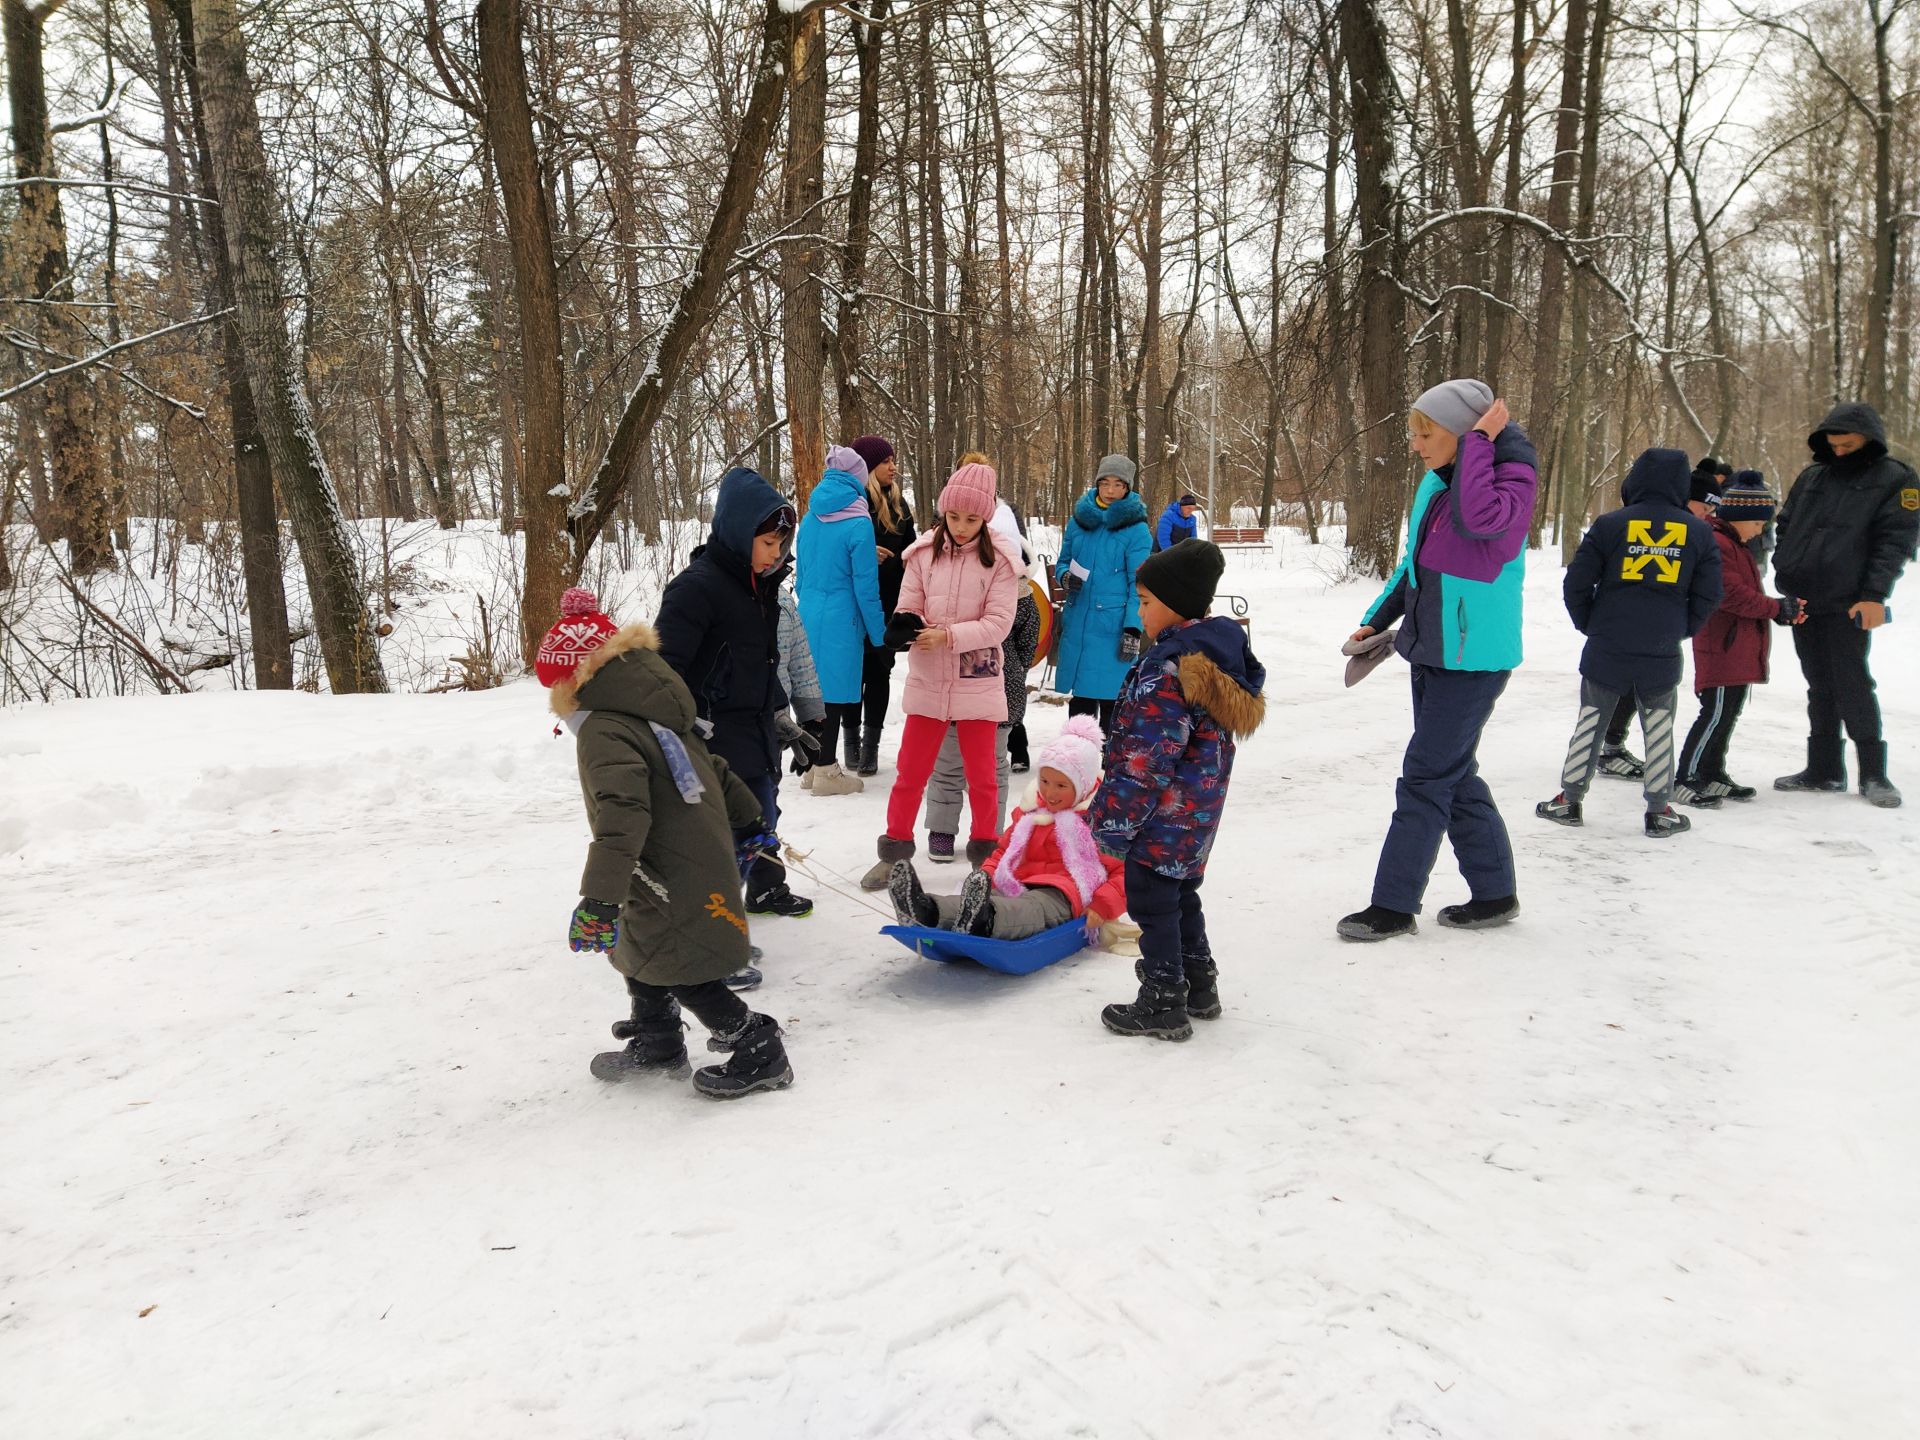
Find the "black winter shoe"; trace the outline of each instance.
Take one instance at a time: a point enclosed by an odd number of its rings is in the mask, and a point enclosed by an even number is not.
[[[860,736],[855,730],[844,733],[843,744],[844,767],[848,772],[859,773],[862,745]]]
[[[1691,821],[1668,806],[1664,810],[1647,812],[1644,821],[1644,833],[1651,838],[1665,838],[1689,830],[1691,826]]]
[[[1372,942],[1417,933],[1417,923],[1412,913],[1395,911],[1376,905],[1370,905],[1367,909],[1344,917],[1336,926],[1336,932],[1340,937],[1351,941]]]
[[[997,839],[970,839],[966,846],[966,857],[971,869],[978,871],[986,859],[992,855],[998,844]]]
[[[859,763],[855,771],[859,776],[870,777],[877,774],[879,765],[880,736],[878,730],[867,732],[862,741],[859,752]]]
[[[595,1055],[589,1067],[593,1077],[614,1083],[647,1078],[683,1080],[692,1072],[684,1040],[684,1026],[678,1002],[669,996],[662,1007],[655,998],[635,995],[632,1018],[612,1025],[613,1038],[628,1042],[624,1049]]]
[[[1638,781],[1644,778],[1644,762],[1623,747],[1607,746],[1603,749],[1598,765],[1598,773],[1605,776],[1627,780]]]
[[[1876,808],[1898,808],[1902,803],[1901,793],[1888,779],[1886,773],[1887,747],[1884,741],[1860,742],[1856,747],[1858,756],[1860,793]]]
[[[901,861],[893,867],[888,888],[898,924],[934,927],[937,923],[937,910],[932,900],[926,895],[910,861]]]
[[[1800,772],[1774,780],[1774,790],[1792,792],[1843,793],[1847,790],[1844,745],[1838,737],[1809,738],[1807,745],[1807,766]]]
[[[961,886],[959,912],[954,927],[956,931],[982,937],[992,935],[994,917],[992,903],[992,878],[983,871],[973,870]]]
[[[792,1083],[793,1076],[782,1042],[780,1028],[771,1017],[756,1013],[750,1015],[741,1029],[728,1035],[715,1037],[731,1054],[725,1066],[708,1066],[695,1072],[692,1086],[701,1093],[715,1099],[733,1099],[760,1090],[784,1088]]]
[[[1102,1023],[1109,1031],[1124,1036],[1156,1038],[1177,1042],[1188,1040],[1193,1033],[1186,1005],[1188,988],[1184,981],[1177,986],[1165,987],[1143,982],[1135,1002],[1106,1005],[1101,1014]]]
[[[1722,797],[1713,793],[1710,782],[1702,781],[1697,784],[1683,783],[1675,784],[1674,798],[1684,804],[1703,809],[1719,809],[1722,803]]]
[[[1739,784],[1723,773],[1709,779],[1705,785],[1705,793],[1723,799],[1744,803],[1754,800],[1758,793],[1755,787]]]
[[[813,903],[809,898],[796,896],[785,884],[781,883],[749,899],[746,906],[747,914],[761,916],[770,915],[791,918],[804,918],[812,913]]]
[[[744,991],[758,988],[763,982],[763,972],[755,966],[750,964],[724,978],[723,983],[730,989],[736,991]]]
[[[1438,911],[1436,918],[1439,924],[1452,928],[1467,929],[1489,928],[1507,923],[1518,915],[1520,908],[1516,896],[1510,896],[1485,900],[1471,900],[1465,904],[1444,907]]]
[[[1552,800],[1539,803],[1536,807],[1536,816],[1571,827],[1583,826],[1582,802],[1575,800],[1568,800],[1563,791]]]
[[[954,841],[955,837],[951,834],[939,832],[929,832],[927,852],[927,857],[931,862],[941,864],[952,863],[955,859]]]

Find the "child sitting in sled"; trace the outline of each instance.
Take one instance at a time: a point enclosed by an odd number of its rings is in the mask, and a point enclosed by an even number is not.
[[[1092,716],[1070,717],[1063,733],[1040,753],[1036,779],[982,868],[969,874],[958,895],[927,895],[909,859],[892,866],[888,887],[899,922],[1009,940],[1026,938],[1083,917],[1089,944],[1095,942],[1103,926],[1125,912],[1123,859],[1100,854],[1085,818],[1101,777],[1103,735]]]

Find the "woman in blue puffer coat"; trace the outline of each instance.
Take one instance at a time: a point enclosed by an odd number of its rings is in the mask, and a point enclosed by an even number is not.
[[[826,711],[821,761],[811,787],[816,794],[852,793],[864,788],[857,778],[839,769],[842,733],[857,752],[866,646],[881,644],[885,631],[877,557],[866,487],[867,469],[864,460],[851,448],[835,447],[827,454],[827,469],[810,494],[806,515],[800,522],[796,546],[798,606],[815,661]]]
[[[1153,549],[1147,508],[1132,489],[1137,467],[1124,455],[1105,456],[1097,470],[1094,488],[1081,498],[1064,530],[1056,575],[1067,592],[1056,662],[1055,690],[1071,696],[1070,713],[1096,715],[1104,729],[1109,725],[1123,678],[1141,650],[1141,632],[1134,574]]]

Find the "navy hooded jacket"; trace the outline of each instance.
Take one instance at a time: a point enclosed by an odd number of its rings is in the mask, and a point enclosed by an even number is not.
[[[1676,688],[1682,673],[1681,645],[1706,623],[1720,603],[1722,588],[1719,548],[1710,526],[1688,510],[1690,463],[1683,451],[1655,447],[1640,454],[1622,485],[1623,507],[1598,517],[1584,538],[1562,581],[1565,603],[1577,629],[1589,637],[1580,664],[1581,674],[1606,690],[1652,696]]]
[[[724,475],[717,493],[710,537],[666,588],[656,624],[660,654],[689,686],[699,717],[713,725],[708,747],[727,761],[737,775],[750,782],[778,774],[779,748],[773,715],[788,703],[778,678],[779,589],[792,565],[786,556],[768,575],[754,576],[751,561],[755,533],[762,522],[789,503],[756,471],[738,467]]]

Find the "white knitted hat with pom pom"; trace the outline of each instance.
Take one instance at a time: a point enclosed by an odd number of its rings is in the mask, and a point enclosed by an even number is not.
[[[1074,783],[1076,805],[1084,800],[1101,779],[1104,737],[1096,720],[1090,716],[1082,715],[1069,718],[1060,736],[1046,746],[1038,757],[1038,768],[1055,770]]]

